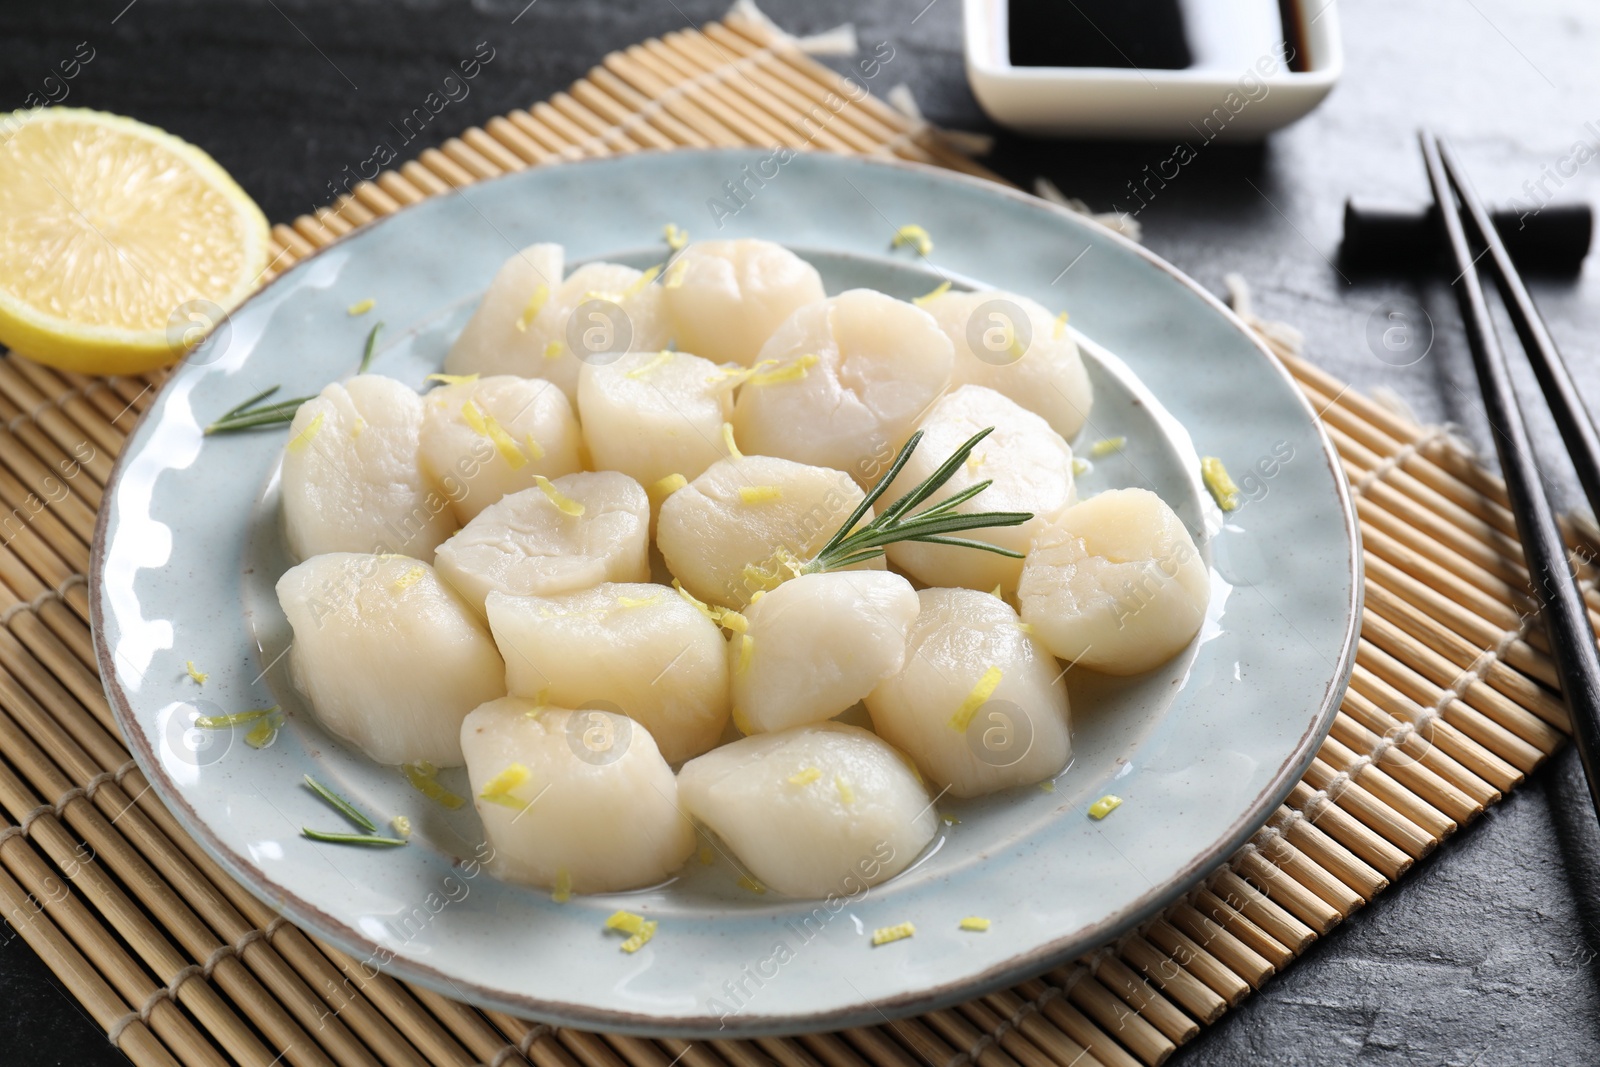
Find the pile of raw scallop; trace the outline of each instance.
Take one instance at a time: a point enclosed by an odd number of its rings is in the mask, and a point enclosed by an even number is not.
[[[1207,569],[1183,523],[1157,495],[1141,489],[1110,490],[1079,501],[1071,445],[1091,413],[1091,384],[1072,336],[1052,312],[1017,294],[941,290],[909,303],[866,288],[826,296],[817,270],[784,247],[755,239],[689,244],[656,273],[596,262],[566,273],[561,246],[536,244],[507,259],[425,392],[368,372],[329,386],[295,415],[281,469],[282,516],[293,565],[276,586],[293,633],[291,677],[322,725],[381,764],[466,768],[498,878],[563,893],[613,892],[662,884],[695,853],[700,832],[761,887],[816,898],[900,874],[936,835],[938,796],[973,797],[1050,781],[1069,764],[1071,741],[1065,666],[1131,675],[1178,654],[1198,633],[1208,599]],[[1030,512],[1026,523],[971,533],[1018,556],[908,540],[836,571],[806,569],[918,430],[922,441],[876,505],[883,508],[925,479],[976,431],[994,427],[928,504],[992,483],[955,510]],[[997,300],[1027,322],[984,319]]]

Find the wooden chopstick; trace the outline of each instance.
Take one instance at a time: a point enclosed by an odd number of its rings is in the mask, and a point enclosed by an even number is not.
[[[1583,596],[1570,565],[1554,513],[1543,486],[1521,410],[1517,405],[1506,359],[1491,318],[1462,217],[1464,213],[1484,221],[1484,236],[1493,239],[1493,228],[1470,186],[1463,179],[1453,191],[1437,138],[1425,131],[1420,139],[1431,188],[1459,274],[1454,283],[1475,368],[1516,524],[1528,561],[1530,575],[1550,637],[1551,653],[1571,715],[1574,735],[1596,812],[1600,817],[1600,655]],[[1516,279],[1516,269],[1507,256],[1496,268]],[[1580,404],[1566,410],[1574,419],[1583,411]],[[1467,209],[1458,210],[1457,195]],[[1564,441],[1573,442],[1562,428]]]
[[[1438,148],[1448,178],[1460,197],[1471,236],[1486,247],[1492,271],[1520,340],[1538,380],[1591,507],[1600,515],[1600,433],[1582,400],[1562,356],[1524,284],[1499,233],[1471,185],[1452,147],[1440,140]]]

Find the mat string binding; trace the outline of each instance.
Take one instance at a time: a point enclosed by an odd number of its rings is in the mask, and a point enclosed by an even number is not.
[[[66,578],[56,588],[44,590],[30,601],[13,604],[0,613],[0,626],[7,626],[16,615],[25,612],[37,612],[46,603],[52,600],[63,600],[67,592],[75,586],[86,584],[86,576],[82,574],[74,574]]]
[[[529,1029],[515,1044],[508,1044],[498,1051],[492,1060],[485,1065],[480,1063],[477,1067],[502,1067],[510,1058],[519,1056],[530,1063],[529,1055],[532,1045],[541,1038],[553,1032],[551,1027],[545,1024],[539,1024]]]
[[[198,975],[209,981],[216,966],[224,959],[240,955],[250,944],[263,939],[269,940],[289,921],[281,916],[271,921],[265,928],[253,928],[233,943],[220,945],[201,963],[185,967],[176,972],[165,986],[156,988],[145,1000],[137,1011],[130,1012],[115,1021],[108,1030],[107,1037],[111,1044],[116,1045],[126,1028],[136,1022],[148,1024],[153,1011],[164,1001],[174,1001],[181,987],[192,978]]]
[[[123,777],[137,769],[136,762],[131,759],[112,771],[103,772],[92,777],[82,786],[68,789],[52,804],[42,804],[26,812],[16,825],[0,830],[0,845],[14,836],[25,836],[30,833],[33,825],[38,819],[46,815],[63,816],[66,808],[72,801],[81,798],[92,800],[99,788],[110,781],[120,785]]]

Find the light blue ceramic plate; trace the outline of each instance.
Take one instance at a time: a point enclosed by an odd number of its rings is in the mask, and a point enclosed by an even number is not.
[[[1352,662],[1360,598],[1357,529],[1333,452],[1288,374],[1213,297],[1144,249],[1030,196],[932,169],[817,154],[683,151],[539,168],[430,200],[342,240],[265,287],[175,373],[128,442],[102,510],[91,577],[98,653],[111,701],[143,771],[181,820],[233,875],[284,914],[364,961],[455,997],[563,1024],[654,1034],[778,1033],[850,1026],[945,1005],[1022,978],[1089,949],[1158,911],[1241,844],[1298,780],[1330,723]],[[548,894],[497,883],[473,860],[482,837],[472,809],[448,813],[320,730],[290,687],[283,658],[288,634],[271,589],[286,565],[274,509],[282,431],[203,438],[199,428],[231,405],[273,384],[302,396],[352,372],[372,320],[389,322],[375,369],[421,386],[503,259],[532,241],[562,242],[571,260],[661,261],[664,222],[704,236],[757,236],[785,243],[819,266],[830,292],[864,283],[909,298],[945,280],[1014,290],[1069,313],[1089,352],[1098,397],[1085,441],[1125,435],[1129,444],[1082,479],[1083,492],[1136,484],[1158,490],[1191,526],[1213,569],[1213,610],[1196,644],[1160,671],[1115,682],[1072,671],[1076,759],[1049,791],[1039,788],[939,807],[955,817],[910,871],[864,895],[822,903],[751,894],[719,859],[658,890],[553,903]],[[298,836],[301,825],[334,826],[338,819],[298,784],[308,771],[376,813],[409,815],[417,830],[410,848],[382,851],[318,844]],[[237,733],[195,731],[193,718],[280,703],[289,715],[275,745],[255,751]],[[1223,518],[1197,482],[1197,454],[1220,456],[1244,487],[1245,506]],[[601,923],[618,906],[659,918],[661,931],[643,951],[625,956]],[[929,263],[889,244],[896,227],[917,222],[937,243]],[[873,949],[871,930],[909,920],[916,937]],[[1103,822],[1086,818],[1087,805],[1113,790],[1126,802]],[[970,914],[994,920],[986,934],[957,929]],[[202,688],[186,677],[186,659],[211,675]],[[356,319],[345,308],[368,298],[378,310]]]

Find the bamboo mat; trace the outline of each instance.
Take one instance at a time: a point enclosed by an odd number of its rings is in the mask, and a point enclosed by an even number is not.
[[[449,1065],[524,1063],[547,1067],[837,1067],[1130,1067],[1159,1064],[1520,781],[1560,745],[1568,725],[1540,630],[1531,624],[1528,578],[1502,484],[1437,431],[1406,421],[1285,350],[1285,361],[1325,420],[1355,492],[1366,552],[1366,609],[1354,679],[1328,739],[1304,779],[1251,843],[1177,905],[1114,944],[1016,987],[952,1008],[881,1026],[800,1038],[711,1041],[650,1040],[531,1025],[380,976],[368,980],[351,958],[288,924],[225,875],[161,806],[121,743],[95,670],[84,576],[95,514],[115,454],[160,377],[94,380],[0,357],[0,500],[10,512],[0,553],[0,902],[9,921],[131,1060],[140,1064]],[[274,229],[278,270],[365,221],[458,185],[538,163],[672,145],[806,144],[801,115],[844,89],[837,77],[756,16],[740,14],[614,54],[565,94],[486,124],[359,188],[331,209]],[[894,155],[984,173],[937,131],[867,96],[842,108],[810,147]],[[1600,609],[1593,570],[1582,565],[1591,610]]]

